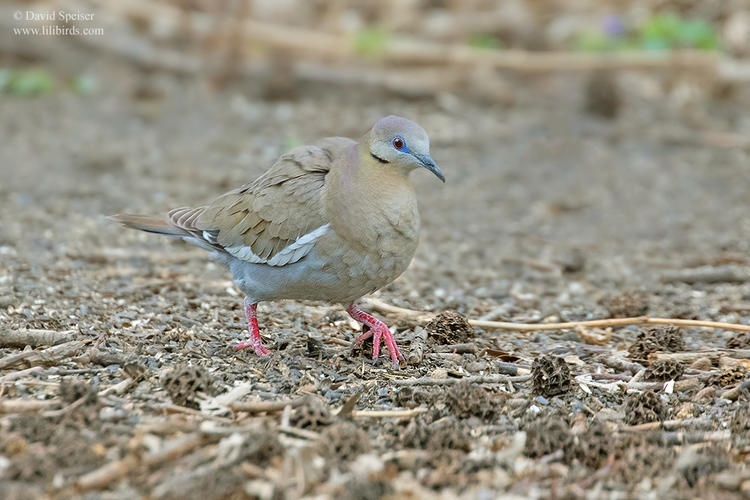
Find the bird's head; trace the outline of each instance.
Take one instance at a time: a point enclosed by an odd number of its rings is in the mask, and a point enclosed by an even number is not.
[[[412,121],[396,116],[391,115],[381,119],[375,124],[366,137],[369,153],[376,161],[388,166],[399,168],[407,173],[419,167],[425,168],[437,176],[441,181],[446,182],[443,173],[431,157],[429,153],[429,139],[424,129]]]

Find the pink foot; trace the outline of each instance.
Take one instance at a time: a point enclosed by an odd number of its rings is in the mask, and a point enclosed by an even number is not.
[[[245,315],[247,320],[249,333],[250,333],[250,340],[238,343],[233,346],[234,351],[238,351],[249,347],[253,347],[255,353],[259,356],[270,354],[270,351],[262,345],[262,341],[257,320],[257,303],[249,303],[246,298],[245,305]]]
[[[356,321],[368,326],[370,330],[356,338],[354,343],[360,343],[370,337],[373,336],[373,359],[377,359],[379,354],[380,349],[381,339],[384,341],[389,352],[392,360],[398,367],[400,358],[402,361],[404,358],[400,352],[394,338],[387,325],[378,319],[362,311],[353,303],[347,308],[347,313]]]

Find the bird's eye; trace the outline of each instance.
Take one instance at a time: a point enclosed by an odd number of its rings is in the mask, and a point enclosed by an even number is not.
[[[398,136],[393,139],[392,144],[394,148],[398,150],[402,150],[405,146],[404,140],[400,137],[399,138]]]

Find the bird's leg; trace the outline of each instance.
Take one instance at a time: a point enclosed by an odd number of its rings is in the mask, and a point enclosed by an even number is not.
[[[233,346],[235,351],[249,347],[253,347],[256,354],[260,356],[270,354],[270,351],[262,345],[262,339],[260,335],[259,327],[257,319],[257,303],[253,303],[246,298],[244,309],[250,335],[250,339],[247,341],[238,343]]]
[[[400,352],[393,336],[390,330],[386,324],[380,320],[362,311],[353,302],[347,309],[347,313],[356,321],[369,327],[369,330],[355,339],[355,343],[359,343],[373,335],[373,359],[377,359],[379,353],[381,338],[384,340],[390,354],[392,361],[398,365],[399,358],[404,359]]]

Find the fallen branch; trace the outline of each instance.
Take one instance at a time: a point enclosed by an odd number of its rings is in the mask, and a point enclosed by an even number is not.
[[[294,408],[301,406],[309,399],[304,396],[292,399],[277,401],[262,401],[240,402],[234,402],[229,404],[229,408],[235,411],[239,411],[251,413],[267,413],[281,411],[287,406]]]
[[[635,432],[648,431],[660,429],[669,430],[682,428],[692,426],[705,426],[709,427],[714,424],[710,420],[693,418],[686,419],[681,419],[667,420],[660,422],[652,422],[641,424],[621,427],[615,430],[629,432]]]
[[[649,355],[648,357],[651,362],[662,360],[672,360],[686,363],[690,363],[704,357],[709,359],[713,358],[717,359],[723,357],[728,357],[738,359],[750,359],[750,349],[728,349],[724,350],[715,350],[691,352],[684,352],[670,353],[656,352]]]
[[[0,413],[19,413],[32,412],[42,410],[49,410],[58,406],[62,403],[59,399],[41,400],[12,399],[14,400],[0,400]]]
[[[531,379],[531,375],[514,376],[500,375],[491,375],[487,376],[474,376],[459,378],[436,378],[426,377],[406,379],[392,379],[393,385],[402,386],[427,385],[449,385],[464,382],[483,384],[492,384],[514,382],[525,382]]]
[[[55,345],[70,339],[73,330],[63,331],[30,329],[28,330],[14,330],[0,331],[0,346],[5,347],[24,347],[29,346],[34,347]]]
[[[641,325],[653,324],[682,326],[687,327],[701,327],[743,331],[750,331],[750,325],[698,320],[640,316],[636,317],[603,319],[555,323],[521,323],[475,320],[469,318],[468,322],[473,326],[486,329],[498,329],[518,331],[563,330],[575,329],[579,327],[595,327]],[[413,318],[418,324],[425,324],[431,320],[434,314],[395,306],[371,297],[368,302],[373,309],[385,313],[390,313]]]
[[[42,371],[43,367],[39,366],[35,366],[30,368],[9,373],[1,377],[0,378],[0,384],[8,383],[32,374]]]
[[[82,341],[75,340],[61,344],[39,351],[25,351],[7,356],[0,360],[0,369],[20,363],[24,362],[30,365],[51,364],[76,353],[92,340],[90,338]]]
[[[415,409],[403,410],[358,410],[352,411],[351,415],[354,417],[365,418],[389,418],[412,417],[427,412],[429,408],[413,408]]]

